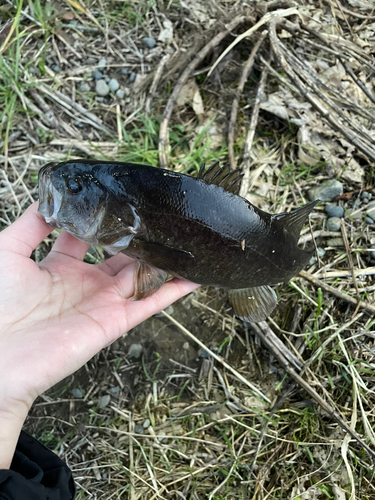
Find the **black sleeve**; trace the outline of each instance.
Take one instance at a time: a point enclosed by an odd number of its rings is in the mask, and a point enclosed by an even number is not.
[[[61,459],[32,437],[23,431],[22,431],[17,445],[14,457],[9,470],[0,470],[0,500],[74,500],[75,496],[75,488],[73,478],[70,469]]]

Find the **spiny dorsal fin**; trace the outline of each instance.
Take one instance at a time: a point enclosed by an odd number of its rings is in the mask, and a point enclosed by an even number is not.
[[[197,176],[197,180],[201,180],[207,184],[213,184],[221,187],[225,190],[234,194],[237,194],[239,191],[241,181],[243,176],[238,169],[234,171],[230,171],[229,164],[225,164],[222,168],[218,161],[210,167],[205,171],[205,164],[203,164],[199,171]]]
[[[298,241],[300,234],[302,228],[314,208],[321,200],[317,200],[298,208],[292,212],[276,214],[271,217],[282,225],[283,229],[297,241]]]

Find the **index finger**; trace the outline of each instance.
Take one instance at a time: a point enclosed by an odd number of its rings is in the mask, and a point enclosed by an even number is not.
[[[37,212],[38,202],[33,202],[19,218],[7,228],[0,233],[0,250],[7,250],[23,256],[29,257],[33,251],[54,229],[44,221],[43,217]]]

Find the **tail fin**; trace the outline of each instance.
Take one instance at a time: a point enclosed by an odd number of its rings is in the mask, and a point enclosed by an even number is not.
[[[284,230],[294,238],[297,243],[303,226],[307,220],[309,215],[317,204],[321,201],[317,200],[298,208],[295,211],[278,214],[273,215],[271,218],[281,224]]]

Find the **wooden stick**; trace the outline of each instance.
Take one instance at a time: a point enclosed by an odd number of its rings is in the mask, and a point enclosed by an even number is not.
[[[179,78],[169,98],[163,115],[163,119],[160,126],[159,135],[159,165],[162,169],[167,167],[167,159],[166,148],[168,141],[168,125],[174,106],[183,86],[186,82],[191,74],[197,66],[215,46],[219,44],[228,34],[246,19],[244,15],[241,15],[234,18],[226,27],[226,29],[217,34],[211,41],[204,46],[201,50],[187,66]]]
[[[323,408],[333,420],[335,420],[341,428],[357,441],[362,448],[366,451],[373,461],[375,461],[375,453],[362,439],[343,419],[338,412],[325,401],[290,365],[288,361],[274,344],[270,341],[268,336],[266,335],[270,329],[266,322],[261,322],[256,324],[252,323],[253,328],[266,346],[274,355],[282,365],[286,372],[311,396],[317,404]]]
[[[212,357],[218,361],[227,369],[233,373],[236,378],[246,385],[256,394],[269,403],[270,401],[263,393],[252,384],[244,377],[232,367],[221,357],[216,354],[212,351],[204,344],[198,339],[188,330],[170,315],[164,311],[161,311],[161,313],[180,329],[182,332],[190,338],[201,347],[209,353]]]
[[[233,99],[231,114],[228,129],[228,148],[229,158],[231,170],[235,170],[237,166],[234,155],[234,134],[238,111],[239,103],[243,90],[245,84],[248,78],[250,72],[254,64],[255,58],[261,44],[268,33],[265,29],[251,51],[250,55],[243,68],[243,71],[238,86],[234,100]]]
[[[250,156],[251,150],[256,128],[258,122],[260,106],[268,73],[267,67],[264,67],[262,73],[260,81],[258,87],[256,98],[254,104],[251,120],[247,135],[245,140],[244,149],[243,161],[241,166],[244,176],[241,183],[240,196],[246,196],[249,189],[250,177]]]
[[[358,300],[340,291],[320,280],[306,271],[302,270],[298,275],[310,282],[315,286],[319,287],[328,292],[334,295],[340,299],[356,307],[359,304],[359,309],[363,309],[367,314],[375,315],[375,306],[362,301],[358,301]]]

